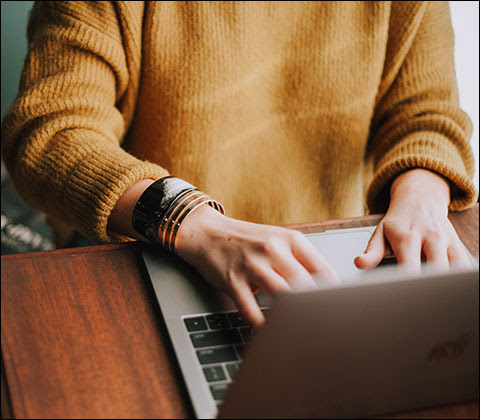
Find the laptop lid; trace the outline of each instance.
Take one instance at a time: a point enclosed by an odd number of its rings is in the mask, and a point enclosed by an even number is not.
[[[419,275],[408,274],[400,270],[382,269],[369,273],[358,283],[304,293],[286,294],[277,298],[266,324],[256,335],[246,351],[243,363],[220,409],[220,417],[251,418],[330,418],[363,417],[472,400],[478,397],[479,354],[478,347],[479,319],[478,268],[438,273],[427,270]]]

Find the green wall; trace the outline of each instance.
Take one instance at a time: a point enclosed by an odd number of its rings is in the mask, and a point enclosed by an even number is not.
[[[29,12],[34,2],[32,1],[1,1],[1,116],[3,117],[7,108],[14,99],[18,91],[20,75],[27,49],[26,30],[26,26]]]

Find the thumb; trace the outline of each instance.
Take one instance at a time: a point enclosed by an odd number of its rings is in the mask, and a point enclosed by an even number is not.
[[[355,258],[354,262],[358,269],[368,269],[373,268],[379,264],[382,260],[384,256],[386,248],[383,225],[384,224],[380,223],[375,230],[363,254]]]

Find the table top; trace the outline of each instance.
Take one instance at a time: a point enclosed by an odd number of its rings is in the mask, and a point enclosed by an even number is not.
[[[193,418],[194,414],[141,254],[141,244],[136,242],[24,254],[2,256],[1,273],[1,346],[2,350],[1,405],[2,418]],[[451,213],[449,217],[470,252],[477,258],[479,254],[479,209],[477,204],[466,212]],[[392,415],[387,418],[479,418],[478,400],[449,406]],[[375,225],[381,219],[380,215],[290,226],[307,233],[336,229]]]

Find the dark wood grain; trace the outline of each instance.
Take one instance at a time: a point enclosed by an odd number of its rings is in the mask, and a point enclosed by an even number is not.
[[[450,213],[449,217],[457,232],[466,246],[474,257],[479,258],[479,205],[477,202],[471,209],[466,212],[460,212]]]
[[[12,406],[11,405],[10,392],[6,380],[4,367],[3,360],[3,356],[2,354],[1,369],[1,392],[0,390],[1,396],[1,419],[9,419],[13,418]]]
[[[479,405],[478,401],[461,404],[458,404],[446,406],[413,411],[385,416],[380,416],[375,418],[382,419],[478,419],[479,415]]]
[[[93,247],[42,253],[2,257],[2,350],[7,380],[12,400],[13,417],[20,418],[181,418],[193,415],[173,353],[168,343],[166,330],[159,312],[145,281],[146,275],[138,243],[119,246]]]
[[[180,418],[193,417],[193,413],[173,351],[140,254],[141,244],[127,243],[29,254],[2,256],[1,278],[2,292],[1,300],[2,390],[2,418]],[[478,418],[478,401],[463,404],[399,414],[388,418]],[[472,254],[478,258],[478,204],[466,212],[450,214],[452,222]],[[292,226],[306,233],[311,232],[377,224],[381,216],[377,216],[312,223]]]

